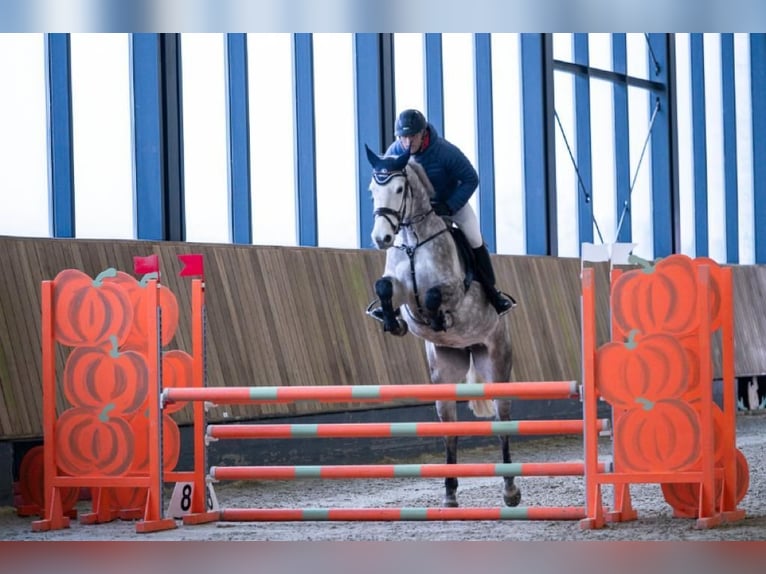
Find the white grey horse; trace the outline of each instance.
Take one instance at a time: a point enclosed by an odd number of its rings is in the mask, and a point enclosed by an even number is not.
[[[468,275],[449,224],[432,210],[430,200],[434,191],[424,169],[407,153],[401,156],[379,156],[367,147],[367,157],[374,170],[370,188],[374,205],[374,222],[371,237],[378,249],[386,250],[385,274],[374,284],[380,306],[373,310],[374,300],[367,312],[383,323],[384,332],[402,337],[409,332],[424,340],[432,383],[489,382],[509,382],[512,365],[512,353],[509,329],[506,322],[489,303],[482,286]],[[510,399],[470,401],[469,406],[476,416],[510,420]],[[512,477],[504,477],[503,499],[507,506],[517,506],[522,495]],[[457,421],[456,401],[436,401],[436,408],[440,421]],[[444,506],[457,507],[457,477],[445,478]],[[457,463],[457,437],[445,437],[446,463]],[[511,463],[509,435],[500,436],[503,463]]]

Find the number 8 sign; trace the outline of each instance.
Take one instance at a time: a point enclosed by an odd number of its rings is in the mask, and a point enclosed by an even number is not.
[[[176,482],[168,507],[168,516],[178,519],[190,513],[194,486],[193,482]],[[211,483],[207,483],[206,508],[207,511],[219,511],[219,506],[215,492]]]

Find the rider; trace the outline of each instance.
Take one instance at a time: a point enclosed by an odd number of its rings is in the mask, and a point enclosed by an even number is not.
[[[429,123],[421,112],[415,109],[406,109],[400,113],[395,125],[396,139],[389,147],[385,155],[400,155],[408,149],[412,155],[424,169],[435,191],[435,195],[431,202],[434,212],[455,222],[463,232],[474,253],[477,275],[490,302],[501,316],[516,305],[514,298],[507,298],[495,286],[496,281],[488,249],[483,241],[477,217],[468,201],[479,184],[478,174],[468,159],[457,146],[440,136],[433,125]]]

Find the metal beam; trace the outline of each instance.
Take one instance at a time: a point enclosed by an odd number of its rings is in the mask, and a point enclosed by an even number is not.
[[[493,117],[491,37],[489,33],[478,33],[474,35],[475,49],[476,112],[477,128],[478,156],[478,170],[480,178],[479,203],[480,225],[483,238],[490,252],[496,252],[496,222],[494,147]]]
[[[674,175],[675,147],[672,143],[671,129],[675,122],[672,97],[669,86],[672,59],[670,35],[654,33],[648,35],[649,51],[648,57],[650,74],[664,88],[652,90],[649,104],[650,114],[654,112],[655,107],[659,102],[659,108],[651,135],[651,165],[653,230],[654,240],[654,258],[663,257],[675,253],[678,226],[677,211],[677,179]]]
[[[577,169],[579,174],[578,184],[582,183],[582,187],[577,195],[578,199],[579,236],[580,245],[584,242],[593,242],[593,197],[591,142],[591,126],[590,77],[577,74],[574,78],[575,82],[575,112]],[[589,65],[589,57],[588,34],[577,32],[574,36],[574,54],[575,62],[582,65]]]
[[[131,48],[130,52],[132,76],[132,88],[135,182],[135,234],[138,239],[147,240],[166,240],[165,233],[163,170],[163,114],[160,87],[161,81],[160,34],[138,33],[131,35]]]
[[[695,231],[696,256],[707,256],[709,252],[708,217],[707,147],[706,143],[707,135],[704,57],[704,39],[702,33],[691,33],[690,38],[692,121],[692,144],[694,187],[695,223],[694,227]]]
[[[46,90],[49,130],[48,166],[49,172],[49,189],[51,208],[51,229],[53,237],[70,238],[75,237],[73,160],[71,86],[71,55],[69,34],[58,33],[45,35],[46,69]]]
[[[555,157],[553,125],[553,75],[551,39],[549,34],[521,33],[521,41],[523,154],[527,241],[526,253],[532,255],[557,255],[555,183]]]
[[[755,246],[755,264],[766,264],[766,205],[766,145],[766,33],[750,34],[751,107],[752,111],[752,145],[754,220]]]
[[[738,184],[737,159],[736,108],[735,77],[734,38],[732,33],[722,33],[721,38],[721,66],[723,121],[724,173],[725,200],[726,244],[726,263],[739,263]]]
[[[318,246],[317,215],[316,161],[314,94],[313,61],[313,50],[312,35],[308,33],[296,33],[293,38],[294,50],[295,109],[296,117],[295,123],[297,202],[298,228],[298,245],[303,246]]]
[[[425,40],[426,96],[427,118],[440,134],[444,135],[443,71],[442,42],[441,34],[435,33],[426,33]]]
[[[248,92],[248,66],[246,33],[228,33],[226,37],[226,76],[228,122],[227,124],[229,172],[229,199],[231,238],[234,244],[252,244],[252,213],[250,167],[250,154]]]
[[[616,241],[621,242],[630,242],[632,237],[632,231],[630,195],[631,187],[630,162],[630,150],[629,141],[630,135],[628,109],[628,85],[624,82],[614,82],[613,87],[613,111],[615,158],[615,178],[617,221],[624,215]],[[626,35],[622,33],[612,34],[612,61],[614,71],[621,75],[627,75],[627,58]]]

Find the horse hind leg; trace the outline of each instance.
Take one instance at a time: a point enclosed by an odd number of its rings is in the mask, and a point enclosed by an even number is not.
[[[484,380],[492,382],[504,382],[510,380],[511,362],[510,352],[494,353],[484,347],[483,349],[474,349],[473,356],[474,367]],[[521,489],[516,485],[514,476],[505,476],[503,486],[503,499],[506,506],[513,507],[518,506],[521,500]],[[511,421],[511,399],[495,399],[496,418],[501,421]],[[510,446],[510,435],[501,435],[499,438],[501,449],[502,462],[508,464],[512,462]]]
[[[503,499],[506,506],[513,507],[518,506],[521,500],[521,489],[516,485],[513,475],[504,477]],[[498,399],[496,401],[498,416],[498,420],[505,421],[511,420],[511,401],[506,399]],[[503,463],[511,464],[512,460],[510,450],[510,435],[501,435],[499,438]]]
[[[456,383],[463,379],[469,367],[469,354],[465,350],[436,346],[427,342],[426,348],[432,383]],[[442,422],[457,422],[457,408],[456,401],[435,401],[438,418]],[[443,501],[443,507],[458,507],[457,492],[459,482],[457,477],[447,477],[444,482],[445,490]],[[457,458],[458,436],[448,436],[444,438],[445,452],[445,463],[450,464],[457,464]]]

